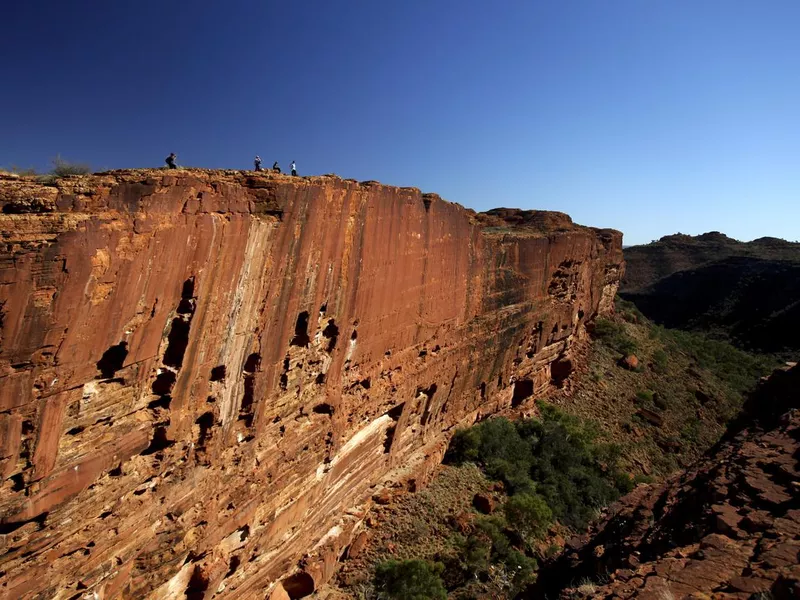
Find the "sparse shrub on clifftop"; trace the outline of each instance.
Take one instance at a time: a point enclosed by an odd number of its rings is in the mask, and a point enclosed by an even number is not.
[[[90,166],[88,164],[71,162],[64,159],[59,155],[52,160],[53,168],[51,174],[56,177],[63,177],[73,175],[85,175],[91,172]]]

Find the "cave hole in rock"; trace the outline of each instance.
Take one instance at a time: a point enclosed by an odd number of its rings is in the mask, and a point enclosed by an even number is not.
[[[212,368],[210,377],[210,381],[215,382],[220,382],[225,380],[226,374],[226,369],[225,365],[220,365]]]
[[[101,358],[96,364],[97,369],[101,372],[101,378],[107,379],[111,378],[123,367],[124,361],[128,354],[128,343],[124,341],[107,349],[104,353]]]
[[[317,414],[333,415],[334,411],[334,407],[329,404],[325,403],[321,403],[313,407],[312,411]]]
[[[319,385],[320,385],[324,384],[326,377],[325,373],[320,373],[316,376],[315,383]]]
[[[207,411],[198,417],[195,422],[199,427],[199,432],[197,442],[197,447],[203,447],[211,436],[211,432],[214,424],[214,417],[213,412]]]
[[[320,316],[324,316],[327,310],[327,302],[326,302],[321,305],[319,310]]]
[[[181,298],[184,299],[190,299],[194,297],[195,278],[192,276],[185,280],[182,287]]]
[[[83,426],[76,426],[66,431],[66,435],[74,436],[84,431],[85,427]]]
[[[23,491],[25,487],[24,477],[22,473],[19,473],[14,475],[9,478],[12,482],[12,486],[11,490],[16,492]]]
[[[281,390],[286,390],[288,386],[288,372],[290,368],[290,360],[288,354],[283,361],[283,370],[280,376],[279,381],[279,386]]]
[[[577,313],[579,321],[580,320],[582,320],[584,318],[585,314],[583,310],[579,309],[578,313]]]
[[[140,454],[147,456],[163,450],[173,445],[175,442],[168,439],[167,428],[163,426],[155,427],[149,446]]]
[[[564,383],[570,376],[574,369],[574,364],[570,359],[562,357],[556,360],[551,366],[551,380],[552,384],[558,387],[562,387]]]
[[[359,384],[363,389],[368,390],[371,388],[371,378],[368,377],[358,382],[358,386]]]
[[[487,383],[483,382],[480,385],[480,397],[483,401],[486,397],[486,384]]]
[[[171,392],[177,377],[176,373],[168,369],[163,369],[158,374],[151,387],[152,393],[161,396],[167,395]]]
[[[326,352],[331,353],[335,349],[339,334],[339,328],[335,323],[334,319],[330,319],[325,328],[323,329],[322,334],[328,341],[326,348]]]
[[[554,323],[551,333],[554,334],[558,333],[559,326],[557,322],[555,325]]]
[[[315,586],[313,578],[307,573],[303,572],[298,572],[285,579],[281,582],[284,589],[291,600],[301,599],[311,595],[315,590]]]
[[[6,535],[14,532],[21,528],[26,524],[34,522],[38,524],[40,530],[44,528],[46,520],[49,514],[48,512],[43,512],[42,514],[30,519],[9,523],[0,523],[0,535]],[[24,554],[23,552],[22,557],[29,555],[30,553]]]
[[[116,467],[111,469],[108,473],[110,477],[119,477],[123,475],[122,466],[120,462]]]
[[[406,402],[403,402],[389,410],[386,414],[393,422],[386,431],[386,436],[384,442],[384,453],[390,453],[391,448],[396,430],[397,423],[401,416]]]
[[[528,379],[522,379],[514,382],[512,397],[512,407],[516,407],[533,395],[533,389],[534,385],[532,380]]]
[[[358,336],[357,330],[355,329],[354,329],[351,334],[351,342],[355,342],[357,340]]]
[[[306,347],[310,344],[310,339],[308,333],[309,314],[307,311],[303,311],[298,315],[295,327],[295,332],[290,344],[291,346]]]
[[[242,560],[237,556],[232,556],[229,563],[229,569],[225,576],[227,578],[234,574],[240,565]]]
[[[202,568],[198,565],[196,565],[193,571],[185,591],[185,596],[187,600],[203,600],[210,583],[209,578]]]
[[[172,321],[168,337],[168,343],[163,360],[163,364],[177,369],[181,368],[186,349],[188,345],[190,326],[191,326],[190,319],[185,319],[181,317],[175,317]]]
[[[246,373],[251,374],[255,373],[258,369],[260,365],[261,359],[261,355],[257,353],[251,353],[247,358],[243,367],[243,371]]]
[[[194,311],[195,307],[195,303],[194,299],[190,298],[182,298],[177,308],[176,312],[181,315],[192,315]]]
[[[148,408],[154,410],[160,408],[165,409],[169,409],[171,404],[172,397],[169,395],[163,395],[152,401],[148,403]]]
[[[245,376],[244,381],[244,390],[241,405],[240,412],[245,413],[249,413],[252,408],[254,400],[254,378],[251,376]]]
[[[249,537],[250,533],[250,529],[249,525],[244,525],[243,527],[238,530],[237,530],[240,535],[240,540],[238,541],[242,542],[246,541]]]

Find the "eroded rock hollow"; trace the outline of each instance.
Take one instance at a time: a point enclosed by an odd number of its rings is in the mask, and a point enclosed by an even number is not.
[[[329,177],[305,178],[194,170],[181,172],[129,171],[62,179],[51,185],[10,177],[0,180],[2,263],[0,274],[0,467],[2,471],[0,591],[12,598],[301,598],[332,575],[336,561],[363,523],[374,495],[423,485],[442,457],[453,428],[536,397],[569,376],[572,341],[585,335],[585,323],[610,308],[622,271],[621,233],[575,226],[565,214],[501,210],[481,215],[417,190]]]

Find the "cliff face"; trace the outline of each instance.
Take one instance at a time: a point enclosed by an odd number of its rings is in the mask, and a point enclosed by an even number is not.
[[[610,307],[622,270],[621,234],[573,225],[566,215],[507,211],[485,217],[418,191],[324,177],[309,178],[195,171],[131,171],[64,179],[49,187],[25,179],[0,179],[2,254],[0,297],[0,466],[4,480],[0,503],[0,591],[13,598],[120,598],[265,598],[302,598],[333,573],[335,562],[366,515],[372,496],[384,488],[421,485],[441,458],[453,427],[537,396],[569,375],[571,341],[585,334],[584,323]]]

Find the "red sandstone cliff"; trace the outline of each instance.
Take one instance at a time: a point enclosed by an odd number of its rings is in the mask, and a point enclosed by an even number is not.
[[[18,178],[0,178],[2,261],[0,275],[0,465],[4,480],[0,501],[0,591],[9,598],[162,598],[300,598],[332,574],[335,562],[363,520],[372,495],[381,487],[422,484],[442,456],[452,428],[539,394],[568,374],[571,341],[585,334],[584,322],[610,307],[622,270],[621,233],[577,226],[559,213],[504,211],[482,216],[417,190],[324,177],[306,178],[194,170],[177,172],[129,171],[63,179],[49,186]]]

